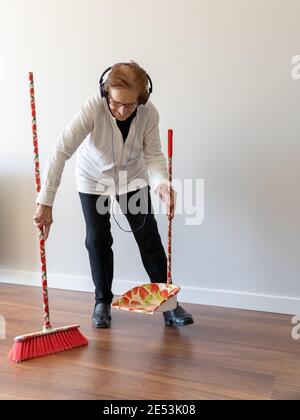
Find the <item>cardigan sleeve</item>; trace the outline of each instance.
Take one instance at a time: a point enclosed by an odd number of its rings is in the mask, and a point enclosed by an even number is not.
[[[94,124],[93,113],[93,102],[91,97],[82,107],[81,112],[79,112],[67,126],[60,136],[49,154],[45,169],[41,190],[36,199],[36,203],[49,206],[53,206],[54,201],[57,190],[60,184],[65,164],[68,159],[70,159],[87,136],[93,129]]]
[[[160,183],[168,183],[167,168],[166,159],[162,151],[160,135],[159,122],[159,113],[153,105],[149,117],[148,124],[147,124],[143,142],[144,160],[149,174],[151,187],[155,190]]]

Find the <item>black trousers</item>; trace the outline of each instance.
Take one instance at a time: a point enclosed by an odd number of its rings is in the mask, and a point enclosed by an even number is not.
[[[86,224],[86,237],[85,244],[88,251],[92,277],[95,287],[95,295],[96,303],[111,303],[113,299],[112,284],[114,273],[113,238],[111,234],[110,212],[109,211],[111,197],[80,193],[79,194]],[[117,197],[120,206],[128,221],[131,231],[137,231],[133,233],[138,246],[144,267],[149,277],[150,282],[165,283],[167,279],[167,258],[158,229],[151,202],[150,187],[146,187]],[[138,194],[139,199],[135,202],[141,207],[139,212],[128,210],[128,203],[138,197],[134,194]],[[103,214],[99,213],[99,203],[107,207],[108,211]]]

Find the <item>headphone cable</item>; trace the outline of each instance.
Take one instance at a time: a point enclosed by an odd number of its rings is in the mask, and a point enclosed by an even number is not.
[[[114,197],[111,207],[112,211],[112,214],[115,221],[119,228],[126,233],[136,233],[143,229],[145,225],[147,217],[147,211],[145,214],[144,221],[142,225],[138,228],[134,230],[126,230],[122,228],[116,219],[114,212],[114,204],[116,200],[116,196],[120,197],[119,196],[118,194],[115,194]],[[109,115],[109,119],[112,131],[112,147],[113,157],[115,176],[115,186],[117,185],[116,180],[117,175],[116,170],[116,166],[114,148],[114,137],[113,128],[111,120],[111,118]],[[138,114],[137,112],[136,119],[136,124],[134,140],[133,140],[130,154],[127,163],[120,169],[121,171],[125,168],[127,168],[129,162],[132,155],[133,149],[137,134],[138,118]],[[146,203],[147,201],[146,196],[144,192],[145,202]],[[107,102],[107,103],[109,107],[108,100]]]

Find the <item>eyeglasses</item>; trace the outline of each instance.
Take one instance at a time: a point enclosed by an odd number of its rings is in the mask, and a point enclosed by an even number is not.
[[[135,102],[136,103],[123,104],[115,101],[110,98],[109,99],[109,103],[113,108],[118,109],[123,106],[124,106],[125,109],[129,110],[133,110],[137,107],[137,103]]]

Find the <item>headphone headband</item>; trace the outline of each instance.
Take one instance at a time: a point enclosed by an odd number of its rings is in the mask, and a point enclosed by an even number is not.
[[[106,95],[105,85],[104,78],[107,73],[113,69],[116,65],[121,65],[119,64],[131,66],[133,64],[129,63],[118,63],[113,66],[108,67],[103,73],[100,79],[99,85],[100,83],[100,89],[101,97],[105,97],[106,99],[107,93]],[[149,88],[148,94],[146,100],[144,100],[142,104],[144,105],[148,102],[149,98],[153,91],[153,86],[152,81],[147,72],[146,75],[150,85]]]

